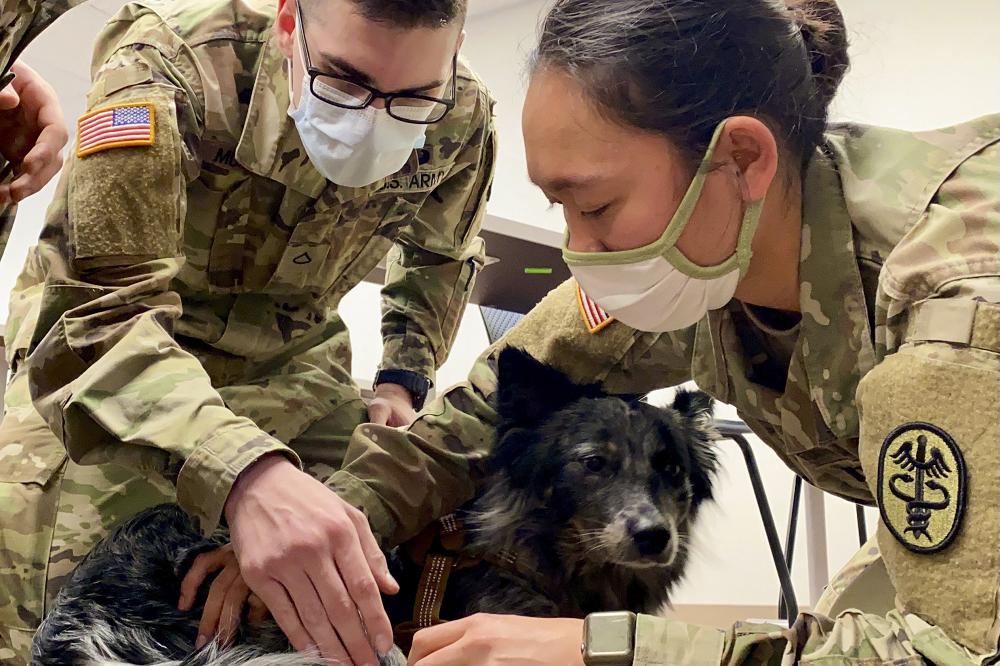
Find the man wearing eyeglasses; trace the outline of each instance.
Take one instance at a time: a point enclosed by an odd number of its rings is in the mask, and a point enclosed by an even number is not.
[[[106,26],[97,43],[87,112],[77,121],[75,154],[67,165],[37,248],[32,250],[14,293],[7,340],[13,372],[0,439],[0,598],[12,599],[0,622],[0,645],[14,633],[28,635],[73,567],[109,526],[145,507],[175,498],[207,535],[226,522],[244,577],[299,650],[315,646],[327,659],[371,665],[391,644],[391,631],[377,592],[396,590],[363,512],[382,506],[363,483],[344,476],[323,485],[340,466],[352,430],[365,420],[399,426],[411,422],[453,340],[483,254],[479,231],[494,168],[492,98],[459,57],[466,0],[299,0],[177,0],[171,3],[127,6]],[[367,409],[351,377],[351,346],[337,303],[387,255],[382,327],[384,352],[373,403]],[[239,608],[250,591],[234,589],[226,608]]]

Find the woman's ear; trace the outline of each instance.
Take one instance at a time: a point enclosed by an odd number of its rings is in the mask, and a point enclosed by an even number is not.
[[[741,191],[744,201],[749,202],[759,201],[765,197],[777,173],[779,160],[777,142],[771,130],[760,120],[747,116],[735,116],[728,119],[717,147],[715,157],[717,161],[734,164],[739,174]]]

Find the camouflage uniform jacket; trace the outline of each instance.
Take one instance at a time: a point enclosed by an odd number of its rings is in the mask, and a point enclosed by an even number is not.
[[[456,108],[427,132],[425,148],[416,151],[401,172],[366,187],[338,187],[322,177],[310,163],[287,111],[290,97],[285,62],[272,37],[274,1],[183,0],[166,4],[129,4],[109,22],[96,43],[88,112],[130,104],[151,109],[154,133],[152,145],[111,148],[69,160],[38,245],[29,257],[13,294],[7,340],[14,371],[28,372],[34,405],[73,459],[87,464],[110,460],[138,466],[157,464],[177,475],[178,502],[209,531],[214,530],[234,479],[247,465],[275,450],[301,463],[286,444],[337,406],[345,379],[334,372],[344,329],[336,310],[341,299],[389,254],[383,304],[384,367],[414,371],[430,378],[448,353],[483,255],[480,228],[493,172],[495,143],[491,97],[463,62],[458,69]],[[46,468],[54,468],[67,452],[56,446],[34,453]]]
[[[1000,305],[1000,114],[937,131],[913,133],[855,125],[833,126],[805,175],[800,273],[801,319],[793,331],[770,330],[751,309],[735,301],[685,331],[662,335],[637,332],[617,322],[592,335],[583,323],[572,280],[555,290],[496,346],[518,345],[582,383],[599,380],[610,393],[636,394],[694,379],[699,387],[738,409],[740,416],[797,473],[824,490],[858,502],[875,504],[878,453],[884,439],[883,424],[930,419],[961,435],[971,484],[964,522],[957,541],[939,555],[915,556],[880,529],[879,544],[905,610],[931,618],[953,640],[981,654],[995,648],[1000,536],[1000,501],[984,489],[999,487]],[[482,460],[492,444],[496,416],[489,400],[496,386],[493,348],[475,366],[468,381],[442,394],[406,432],[365,425],[356,432],[343,469],[334,476],[344,486],[368,486],[370,516],[377,531],[395,543],[410,537],[421,525],[451,511],[473,495]],[[911,614],[885,618],[858,614],[841,624],[807,617],[789,635],[771,627],[718,632],[641,615],[635,664],[714,663],[755,658],[846,655],[843,644],[853,645],[851,657],[913,657],[911,639],[926,627]],[[949,597],[947,578],[960,569],[968,586]],[[971,526],[989,525],[988,537]]]
[[[0,75],[5,75],[27,45],[61,15],[85,0],[3,0],[0,10]],[[16,211],[16,205],[0,206],[0,257],[3,252],[10,235]],[[8,164],[4,157],[0,155],[0,172],[7,172]],[[14,178],[14,173],[9,173],[3,182],[8,183]]]

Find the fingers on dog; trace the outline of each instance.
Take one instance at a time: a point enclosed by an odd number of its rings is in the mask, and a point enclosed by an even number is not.
[[[231,546],[224,547],[198,555],[182,581],[178,608],[183,611],[187,611],[192,608],[198,591],[208,576],[224,567],[232,550]]]

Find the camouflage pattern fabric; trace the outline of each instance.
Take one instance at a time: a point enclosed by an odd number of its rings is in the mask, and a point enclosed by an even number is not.
[[[214,531],[236,475],[263,455],[278,451],[323,479],[340,464],[349,434],[367,415],[350,373],[350,339],[336,309],[342,297],[384,259],[388,260],[383,302],[384,367],[413,371],[431,378],[447,357],[484,254],[479,234],[494,168],[493,98],[463,60],[459,60],[456,107],[428,130],[426,140],[400,172],[364,188],[337,187],[312,168],[290,117],[286,65],[272,38],[275,1],[181,0],[173,3],[128,4],[107,24],[96,43],[88,112],[126,103],[152,108],[155,136],[152,146],[111,149],[68,160],[37,246],[31,250],[13,293],[5,340],[16,386],[7,400],[22,403],[0,427],[0,646],[34,627],[65,572],[112,521],[146,506],[149,495],[174,497],[208,532]],[[300,439],[315,427],[329,450],[317,458]],[[53,511],[62,506],[79,506],[80,521],[53,520]]]
[[[6,74],[28,44],[61,15],[76,5],[81,4],[83,0],[4,0],[0,7],[0,73]],[[22,520],[29,517],[26,513],[38,515],[51,513],[46,501],[36,496],[31,507],[7,503],[9,499],[0,492],[0,505],[4,506],[4,520],[0,520],[0,551],[6,551],[13,544],[24,546],[26,551],[15,566],[28,565],[21,568],[25,580],[33,580],[37,572],[37,564],[27,565],[33,547],[22,541],[17,533],[23,526]],[[31,636],[30,632],[6,631],[2,614],[6,611],[0,611],[0,664],[14,664],[16,656],[25,654],[30,642]],[[16,216],[16,204],[0,206],[0,257],[5,250]],[[7,450],[0,445],[0,458],[16,458],[22,463],[28,459],[22,450]],[[4,157],[0,155],[0,172],[7,172],[11,166]],[[11,170],[3,179],[4,184],[11,182],[17,175]],[[10,571],[10,563],[0,564],[0,570]],[[15,519],[9,523],[5,519],[9,516]],[[12,530],[7,533],[8,525]]]
[[[49,25],[61,15],[85,0],[4,0],[0,6],[0,73],[6,74],[26,46]],[[2,256],[12,230],[16,212],[16,204],[0,206],[0,256]],[[0,173],[5,173],[9,166],[6,158],[0,155]],[[4,177],[3,184],[9,184],[16,176],[12,171]]]
[[[496,418],[488,400],[496,388],[494,356],[503,345],[517,345],[582,382],[599,381],[610,393],[640,393],[694,379],[701,389],[736,407],[740,415],[791,469],[827,492],[873,506],[879,489],[878,464],[888,431],[913,420],[936,423],[952,434],[964,455],[969,490],[959,531],[947,548],[935,553],[912,552],[879,525],[879,557],[862,557],[857,570],[884,564],[896,593],[896,606],[876,613],[847,609],[834,616],[804,613],[791,628],[739,625],[727,633],[642,615],[637,632],[637,665],[774,663],[978,664],[996,651],[1000,623],[997,616],[1000,545],[1000,452],[1000,225],[1000,114],[936,131],[913,133],[855,125],[833,126],[805,176],[800,276],[802,316],[794,332],[794,344],[773,338],[758,310],[733,302],[686,331],[661,335],[637,332],[617,322],[592,335],[580,317],[573,281],[560,286],[476,364],[467,382],[442,393],[407,431],[367,425],[359,429],[333,482],[367,490],[369,515],[377,532],[392,544],[412,537],[426,521],[451,511],[472,496]]]

